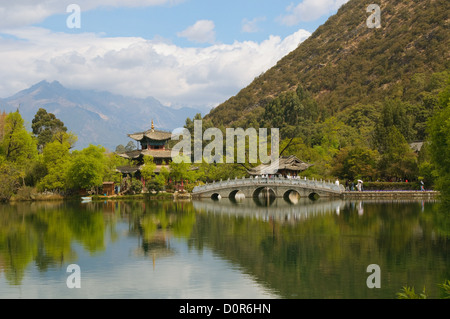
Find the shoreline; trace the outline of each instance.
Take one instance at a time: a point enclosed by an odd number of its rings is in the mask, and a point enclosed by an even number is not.
[[[54,194],[34,194],[28,197],[16,196],[18,197],[13,197],[9,200],[4,202],[5,203],[30,202],[39,202],[62,201],[83,201],[83,198],[89,198],[89,201],[103,201],[107,200],[109,201],[132,200],[142,200],[147,199],[154,200],[191,199],[191,194],[162,193],[154,194],[142,193],[144,194],[126,195],[118,195],[106,196],[102,195],[82,196],[66,196]]]
[[[360,192],[356,191],[344,191],[339,197],[344,200],[349,199],[388,199],[431,200],[435,200],[439,199],[440,192],[436,191],[383,191],[364,191]],[[195,195],[188,193],[160,193],[156,194],[117,195],[109,196],[100,195],[85,196],[91,198],[87,201],[105,201],[138,200],[143,200],[147,199],[152,200],[190,200],[195,198]],[[43,195],[37,194],[27,198],[11,198],[8,202],[14,203],[19,202],[34,202],[57,201],[84,201],[82,196],[77,196],[65,197],[61,195]]]

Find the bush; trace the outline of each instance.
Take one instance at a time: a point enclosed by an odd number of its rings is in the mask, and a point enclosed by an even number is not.
[[[158,193],[163,190],[162,189],[161,185],[156,181],[154,180],[152,180],[146,183],[146,185],[147,191],[149,192],[156,191],[154,192]]]
[[[134,194],[139,194],[141,193],[143,189],[143,185],[141,181],[136,179],[134,179],[130,187],[130,191]]]
[[[35,198],[36,190],[32,187],[28,186],[24,186],[20,188],[19,188],[16,195],[14,197],[15,200],[28,201],[33,200],[34,196]]]

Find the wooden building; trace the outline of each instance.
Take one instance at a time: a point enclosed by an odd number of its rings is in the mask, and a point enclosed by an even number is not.
[[[115,194],[115,183],[113,182],[104,182],[103,185],[102,191],[105,196],[111,196]]]
[[[290,176],[293,177],[298,176],[302,172],[314,165],[307,163],[300,160],[295,156],[291,155],[292,156],[280,157],[278,161],[268,164],[263,164],[247,171],[252,176],[275,175],[280,175],[286,177]]]

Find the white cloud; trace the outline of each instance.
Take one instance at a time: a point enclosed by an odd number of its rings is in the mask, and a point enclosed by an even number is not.
[[[311,34],[303,29],[283,39],[274,35],[260,43],[250,41],[211,45],[203,48],[184,48],[159,40],[148,40],[136,37],[109,38],[90,33],[75,34],[57,33],[42,28],[30,27],[10,30],[8,37],[0,37],[0,63],[0,73],[2,77],[0,84],[0,97],[7,97],[44,79],[50,81],[57,80],[68,88],[105,90],[115,93],[142,98],[152,96],[167,104],[213,106],[223,102],[249,84],[254,78],[274,65],[285,55],[293,50]]]
[[[178,36],[186,38],[190,41],[197,43],[214,43],[215,39],[215,26],[213,21],[207,20],[199,20],[193,25],[181,32],[177,33]]]
[[[105,6],[114,7],[143,7],[163,5],[174,5],[182,2],[185,0],[16,0],[12,1],[8,0],[3,0],[0,9],[0,29],[13,28],[24,26],[28,26],[42,21],[49,16],[56,14],[66,14],[67,7],[71,4],[76,4],[80,6],[82,12],[88,11],[96,8]]]
[[[325,15],[340,8],[344,4],[349,0],[304,0],[296,6],[292,4],[286,8],[287,14],[280,17],[280,20],[282,24],[290,26],[296,25],[303,21],[312,21],[316,20]]]
[[[242,22],[242,32],[249,33],[254,33],[260,31],[259,26],[258,28],[258,23],[266,20],[266,18],[264,17],[258,17],[251,20],[245,19]]]

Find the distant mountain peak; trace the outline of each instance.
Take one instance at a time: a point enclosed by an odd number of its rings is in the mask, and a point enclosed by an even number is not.
[[[42,87],[46,87],[59,88],[57,89],[63,88],[64,90],[64,87],[60,82],[55,80],[51,82],[50,82],[47,80],[43,80],[33,85],[29,88],[29,90],[38,88]]]
[[[45,108],[47,112],[55,114],[62,121],[68,129],[78,136],[78,143],[74,146],[78,149],[86,147],[90,144],[102,145],[113,151],[117,145],[122,144],[126,145],[129,141],[127,134],[149,128],[149,124],[152,119],[157,123],[159,128],[170,131],[184,125],[187,117],[192,118],[201,110],[190,108],[176,110],[162,104],[156,99],[152,97],[141,99],[123,96],[105,91],[101,92],[93,90],[76,90],[67,88],[57,81],[42,80],[29,88],[21,91],[12,96],[2,100],[5,105],[7,112],[15,111],[19,105],[21,114],[27,123],[31,122],[39,108]]]

